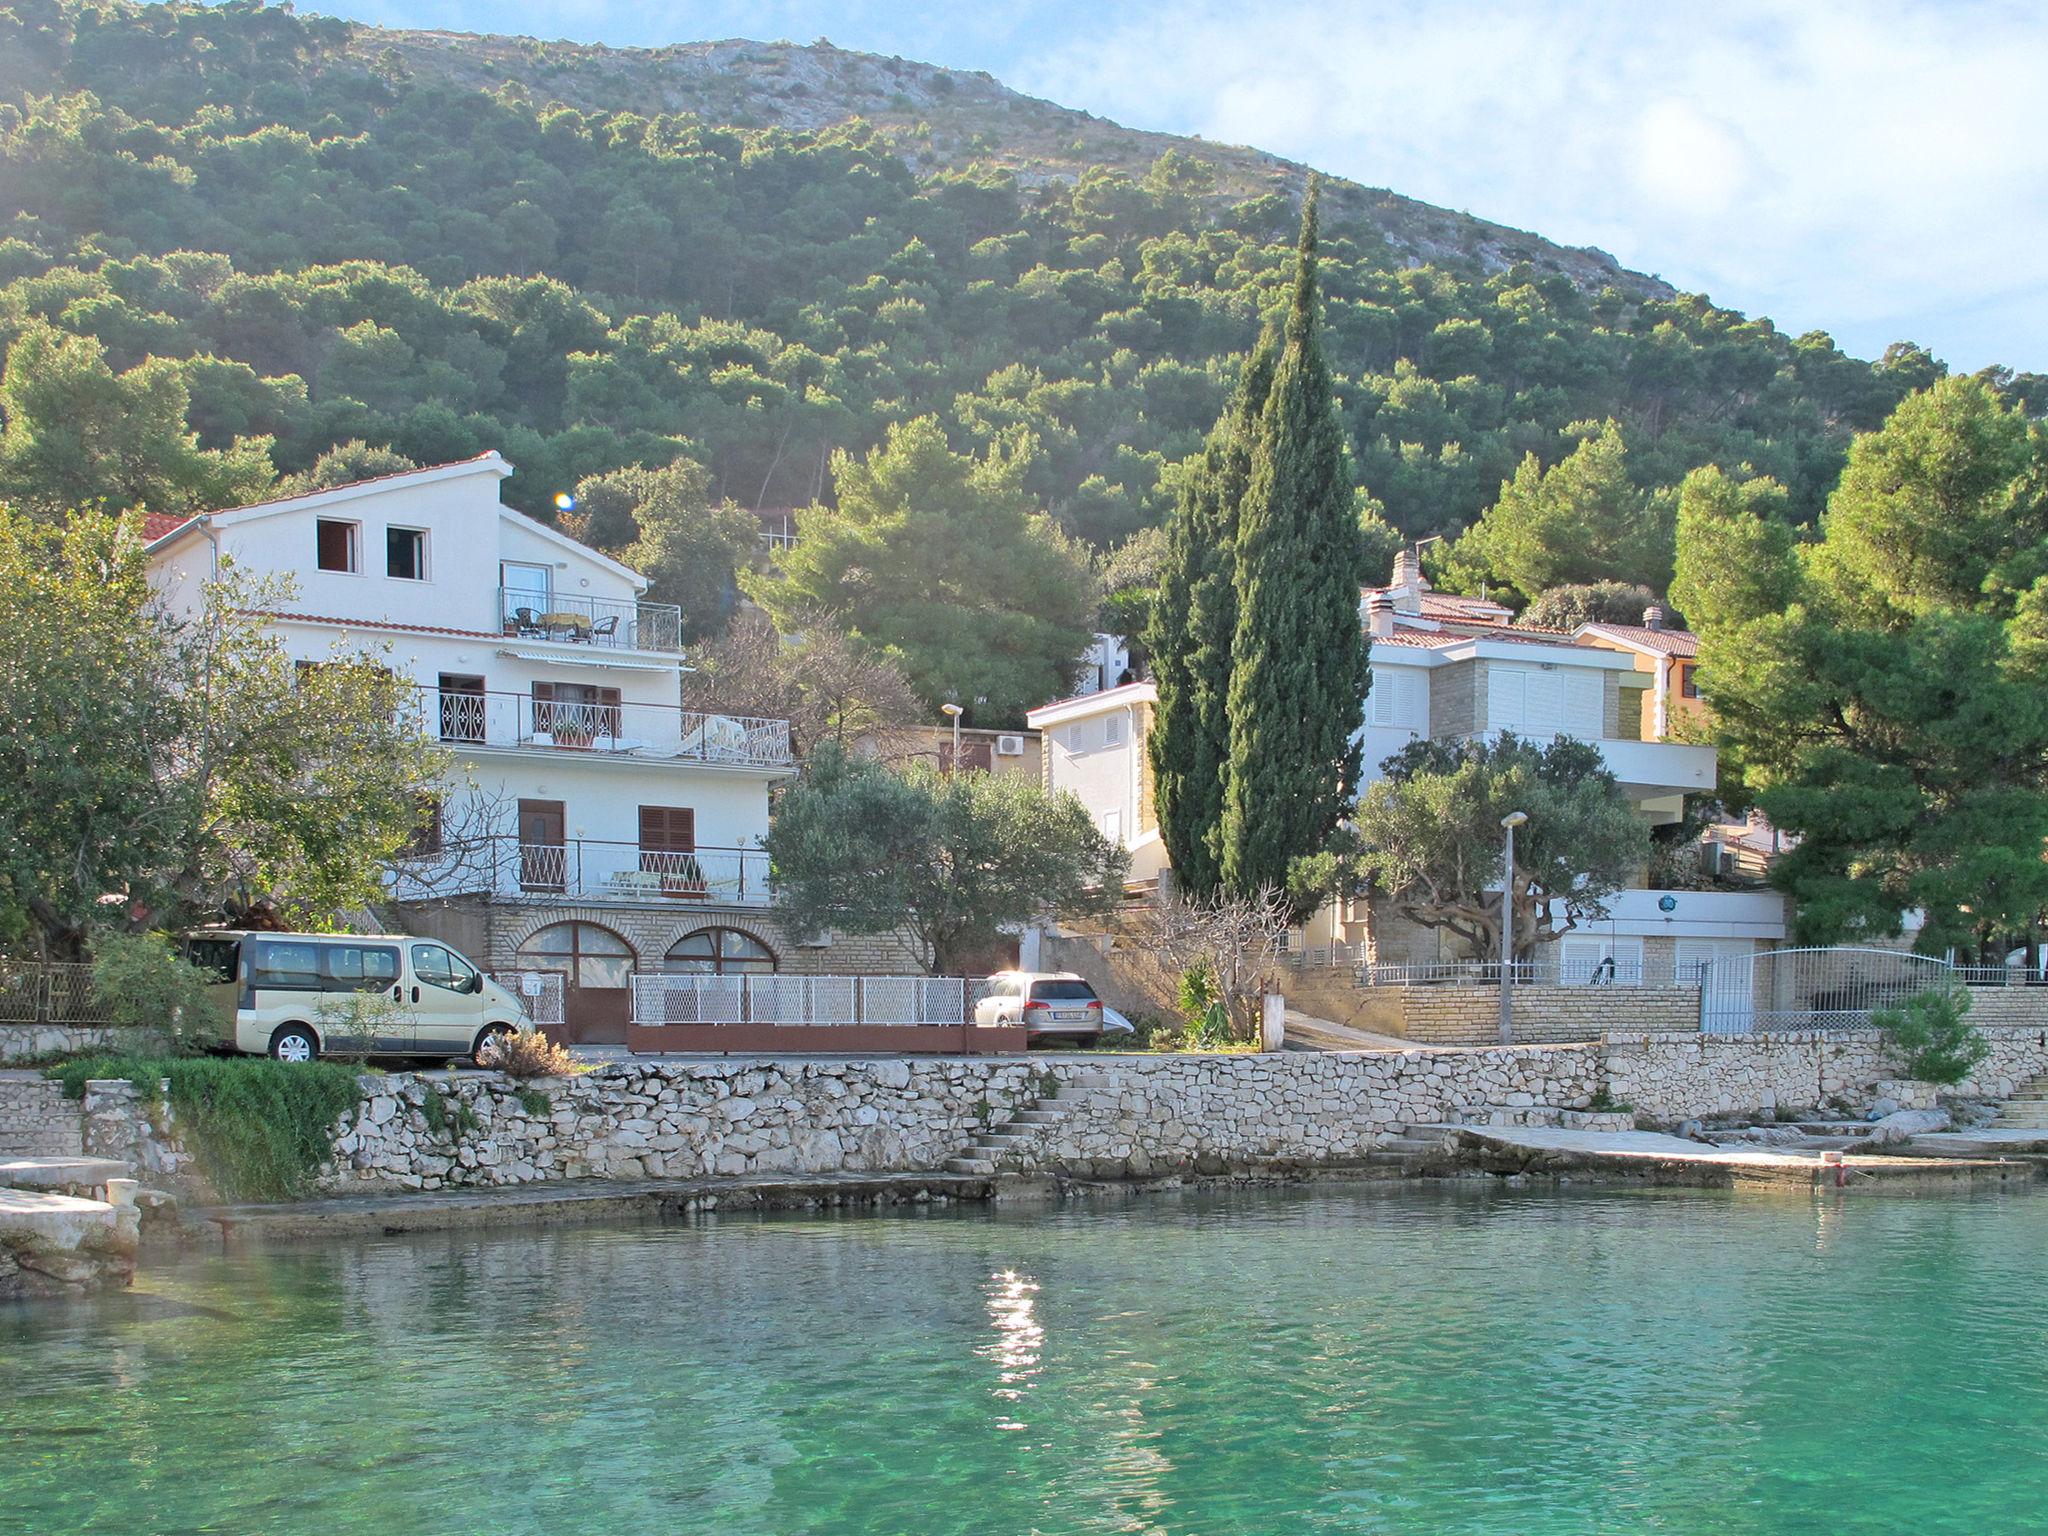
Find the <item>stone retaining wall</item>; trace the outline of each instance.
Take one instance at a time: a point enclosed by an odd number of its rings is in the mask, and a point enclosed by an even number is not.
[[[0,1064],[68,1053],[103,1050],[114,1054],[132,1048],[137,1032],[108,1026],[6,1023],[0,1025]]]
[[[60,1085],[32,1071],[0,1071],[0,1155],[38,1157],[77,1157],[84,1153],[79,1105],[64,1098]]]
[[[1338,1024],[1399,1036],[1426,1045],[1484,1045],[1498,1039],[1499,994],[1496,986],[1458,983],[1360,987],[1348,968],[1299,967],[1285,972],[1282,985],[1292,1007]],[[1699,990],[1689,986],[1567,986],[1533,983],[1514,988],[1514,1030],[1517,1043],[1591,1042],[1616,1029],[1638,1032],[1680,1032],[1698,1028]]]
[[[1577,1045],[1260,1055],[979,1058],[732,1058],[631,1062],[521,1090],[494,1075],[403,1074],[365,1077],[365,1102],[338,1127],[335,1159],[321,1180],[327,1189],[474,1187],[579,1178],[699,1177],[773,1173],[933,1171],[963,1152],[981,1130],[1042,1097],[1065,1113],[1030,1152],[1040,1169],[1089,1178],[1351,1166],[1404,1124],[1444,1122],[1486,1107],[1510,1112],[1584,1109],[1606,1097],[1630,1104],[1645,1123],[1845,1102],[1860,1108],[1898,1071],[1867,1032],[1729,1037],[1643,1032]],[[90,1083],[83,1108],[86,1152],[129,1159],[147,1179],[187,1171],[164,1105],[145,1106],[128,1083]],[[2048,1036],[2033,1030],[1987,1030],[1994,1053],[1964,1092],[1999,1098],[2048,1067]]]

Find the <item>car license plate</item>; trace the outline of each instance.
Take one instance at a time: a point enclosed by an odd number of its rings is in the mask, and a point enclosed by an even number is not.
[[[1084,1010],[1055,1010],[1051,1016],[1057,1021],[1083,1021],[1089,1017],[1088,1013]]]

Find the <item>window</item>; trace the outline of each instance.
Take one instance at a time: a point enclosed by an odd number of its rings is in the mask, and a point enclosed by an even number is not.
[[[1104,718],[1102,739],[1105,748],[1118,746],[1123,742],[1124,736],[1123,726],[1124,722],[1121,714],[1112,714]]]
[[[636,957],[632,947],[620,936],[594,923],[566,922],[545,927],[522,944],[518,952],[522,962],[532,962],[532,968],[563,973],[570,988],[628,989]]]
[[[467,961],[444,946],[436,943],[415,943],[411,951],[414,973],[421,982],[453,992],[466,994],[481,991],[481,976]]]
[[[441,673],[438,678],[440,721],[440,736],[443,741],[480,742],[486,740],[486,714],[485,678],[475,675]]]
[[[1031,984],[1031,996],[1033,1000],[1052,1002],[1090,1002],[1096,1000],[1096,994],[1088,983],[1082,980],[1041,980]]]
[[[643,806],[638,808],[639,871],[657,876],[661,894],[673,896],[703,896],[709,893],[706,878],[696,854],[694,809],[685,807]]]
[[[536,734],[545,734],[555,746],[587,747],[600,737],[615,741],[622,728],[622,690],[590,684],[536,682],[533,686],[533,727]]]
[[[389,526],[386,531],[387,577],[423,582],[427,579],[426,556],[426,534],[423,530]]]
[[[258,988],[305,991],[319,991],[322,986],[322,963],[318,944],[273,940],[252,942],[249,966],[250,985]]]
[[[396,983],[400,972],[398,952],[394,947],[345,944],[323,945],[324,971],[324,989],[333,992],[359,991],[366,992],[380,991]]]
[[[360,570],[359,523],[320,518],[316,523],[317,565],[321,571],[357,574]]]
[[[507,634],[539,629],[542,616],[552,608],[552,569],[544,565],[501,561],[502,617]]]
[[[777,963],[773,952],[759,940],[739,930],[726,928],[707,928],[688,934],[671,946],[666,957],[666,968],[669,972],[731,974],[766,974],[776,971]]]
[[[1697,668],[1691,663],[1685,663],[1680,666],[1680,692],[1684,698],[1695,699],[1699,697],[1695,673]]]
[[[1101,813],[1099,820],[1099,831],[1109,842],[1122,845],[1121,809],[1110,809]]]

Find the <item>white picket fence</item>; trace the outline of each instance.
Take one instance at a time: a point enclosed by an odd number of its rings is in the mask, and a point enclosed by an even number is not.
[[[663,973],[632,976],[633,1022],[639,1025],[691,1024],[870,1025],[958,1025],[972,1021],[972,1008],[985,991],[985,978],[902,976],[805,976],[770,974],[728,975]]]

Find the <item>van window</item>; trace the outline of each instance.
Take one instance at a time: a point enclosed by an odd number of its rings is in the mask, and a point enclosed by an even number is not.
[[[415,973],[419,981],[463,994],[481,989],[471,981],[479,973],[467,961],[444,946],[432,942],[412,945],[412,960]]]
[[[322,946],[326,963],[324,978],[326,991],[376,991],[397,983],[400,971],[398,950],[394,947],[345,944]]]
[[[212,980],[228,984],[236,980],[240,949],[240,939],[222,937],[194,937],[186,939],[185,956],[189,964],[206,972]]]
[[[257,940],[250,943],[249,980],[254,987],[277,990],[319,991],[322,987],[321,946],[313,943],[281,940]]]
[[[1079,980],[1048,980],[1032,983],[1031,994],[1033,999],[1056,1002],[1093,1001],[1096,995],[1089,983]]]

